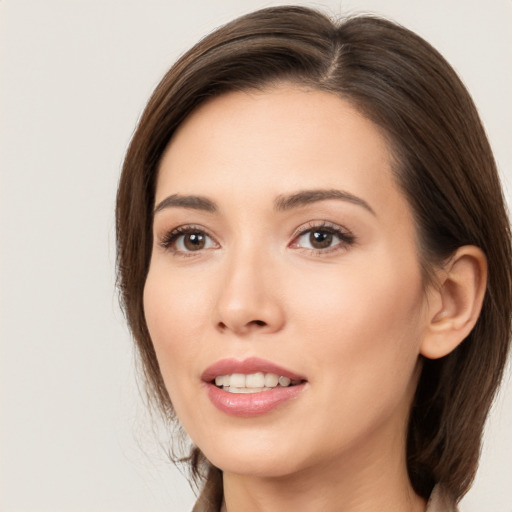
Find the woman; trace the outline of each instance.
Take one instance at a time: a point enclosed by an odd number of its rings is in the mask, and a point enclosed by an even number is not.
[[[182,57],[162,80],[150,100],[128,150],[118,192],[117,217],[119,280],[125,308],[152,394],[167,418],[179,421],[196,446],[187,460],[193,476],[205,485],[194,510],[340,510],[453,511],[475,475],[484,421],[502,374],[509,345],[511,302],[510,234],[495,162],[472,100],[451,67],[430,45],[408,30],[376,17],[360,16],[335,23],[316,11],[297,7],[276,7],[251,13],[213,32]]]

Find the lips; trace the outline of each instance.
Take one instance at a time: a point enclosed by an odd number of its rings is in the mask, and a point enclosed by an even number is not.
[[[211,382],[218,376],[234,374],[251,374],[259,372],[276,374],[288,378],[292,381],[306,381],[305,377],[269,361],[253,357],[241,361],[234,359],[224,359],[217,362],[206,369],[202,374],[201,379],[206,382]]]
[[[206,386],[208,397],[215,407],[226,414],[242,417],[256,416],[268,413],[287,402],[298,397],[305,388],[306,381],[305,377],[269,361],[257,358],[251,358],[241,361],[234,359],[225,359],[217,362],[205,370],[201,377]],[[279,384],[274,387],[230,389],[229,384],[225,388],[222,384],[229,382],[228,376],[250,376],[261,373],[268,375],[276,375],[284,385]],[[218,384],[214,384],[216,379]]]

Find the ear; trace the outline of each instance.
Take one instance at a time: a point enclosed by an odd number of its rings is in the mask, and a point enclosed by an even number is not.
[[[432,286],[429,292],[428,311],[428,322],[425,334],[420,347],[420,351],[423,356],[432,359],[440,358],[452,352],[470,333],[477,321],[481,310],[487,283],[487,260],[482,250],[475,246],[461,246],[438,272],[438,284]]]

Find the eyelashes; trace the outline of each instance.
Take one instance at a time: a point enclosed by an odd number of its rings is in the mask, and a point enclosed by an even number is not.
[[[312,221],[297,228],[292,236],[292,240],[287,246],[293,249],[299,250],[311,255],[322,256],[346,250],[356,242],[356,236],[344,227],[326,221],[316,222]],[[163,235],[159,242],[160,246],[174,255],[187,257],[200,255],[206,251],[215,250],[221,247],[214,237],[203,227],[194,225],[184,225],[171,230]]]
[[[201,227],[192,225],[188,226],[181,226],[172,230],[164,235],[160,242],[160,244],[163,248],[172,252],[181,254],[194,253],[210,249],[220,248],[219,244]]]
[[[305,249],[311,252],[323,254],[346,249],[354,244],[356,240],[355,236],[348,230],[340,226],[326,222],[317,223],[311,222],[305,226],[301,226],[296,232],[289,247],[300,249]]]

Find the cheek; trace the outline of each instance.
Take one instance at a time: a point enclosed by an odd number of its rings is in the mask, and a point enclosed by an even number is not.
[[[194,363],[204,344],[205,334],[207,330],[208,316],[205,312],[209,311],[210,306],[208,301],[211,294],[205,293],[205,283],[195,282],[189,278],[184,280],[165,269],[150,268],[144,290],[144,308],[146,320],[151,339],[153,343],[160,368],[169,393],[175,401],[174,391],[185,379],[198,378],[194,375],[195,367]]]
[[[355,267],[341,269],[337,276],[304,276],[296,281],[296,287],[307,292],[291,295],[290,307],[295,312],[297,339],[303,344],[294,348],[302,354],[311,376],[311,389],[315,390],[314,413],[308,410],[303,419],[309,426],[301,441],[306,445],[311,435],[321,432],[317,437],[325,440],[322,453],[344,448],[352,440],[369,438],[376,429],[386,430],[385,425],[393,425],[392,430],[401,432],[403,423],[406,419],[416,384],[419,344],[422,331],[422,311],[423,297],[420,275],[413,266],[405,267],[381,259],[379,264],[366,265],[356,271]]]
[[[406,332],[411,320],[417,317],[421,308],[422,296],[421,277],[419,271],[409,264],[409,269],[402,267],[397,263],[381,261],[342,266],[334,272],[328,270],[323,273],[297,273],[293,285],[293,293],[288,293],[288,304],[307,324],[314,324],[319,333],[325,330],[338,329],[343,332],[349,326],[356,326],[363,333],[368,330],[385,329],[393,324],[400,326]]]
[[[296,283],[297,287],[308,292],[291,295],[300,332],[304,340],[310,340],[311,360],[324,370],[316,373],[326,380],[334,376],[335,385],[344,385],[346,390],[359,386],[361,395],[371,392],[370,387],[378,388],[385,385],[405,390],[416,366],[423,325],[423,297],[421,276],[414,259],[404,263],[384,256],[373,258],[371,263],[354,266],[341,267],[338,275],[325,275],[305,276]]]

